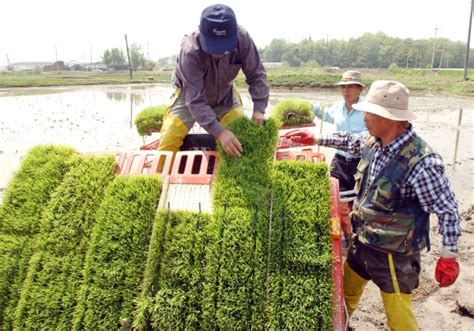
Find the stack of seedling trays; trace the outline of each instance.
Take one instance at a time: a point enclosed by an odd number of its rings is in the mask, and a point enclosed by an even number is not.
[[[230,127],[242,144],[244,151],[241,158],[228,157],[218,146],[217,154],[200,153],[202,166],[188,172],[177,161],[171,173],[156,174],[150,167],[151,161],[143,163],[146,175],[125,174],[122,156],[82,156],[65,147],[43,146],[31,151],[9,185],[0,209],[0,234],[3,238],[0,250],[0,317],[0,327],[6,329],[64,329],[87,330],[124,328],[141,330],[160,329],[336,329],[341,321],[334,314],[334,304],[340,299],[334,295],[334,240],[331,236],[331,222],[336,215],[330,192],[331,184],[326,163],[274,160],[279,125],[271,119],[262,127],[243,117],[231,123]],[[171,185],[188,185],[190,180],[192,185],[203,185],[199,194],[189,197],[188,205],[174,202],[170,192]]]

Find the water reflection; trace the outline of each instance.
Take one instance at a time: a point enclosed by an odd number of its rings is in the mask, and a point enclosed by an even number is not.
[[[124,101],[127,97],[127,93],[123,92],[106,92],[106,95],[109,100],[117,102],[120,102]]]

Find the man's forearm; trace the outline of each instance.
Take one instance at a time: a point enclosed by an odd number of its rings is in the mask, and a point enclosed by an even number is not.
[[[360,134],[352,134],[348,132],[338,132],[328,135],[321,135],[316,138],[318,145],[323,146],[335,148],[340,150],[349,152],[356,156],[360,156],[362,146],[363,146],[364,137]]]

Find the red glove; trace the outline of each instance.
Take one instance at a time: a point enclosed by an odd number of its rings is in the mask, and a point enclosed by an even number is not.
[[[456,280],[460,272],[460,268],[458,263],[455,257],[448,258],[440,257],[436,265],[435,273],[435,277],[438,282],[440,287],[446,287],[452,285]]]

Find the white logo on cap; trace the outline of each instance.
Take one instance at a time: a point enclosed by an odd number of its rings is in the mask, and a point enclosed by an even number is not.
[[[215,28],[214,27],[213,32],[216,36],[225,36],[226,34],[226,30],[217,30],[217,28]]]

